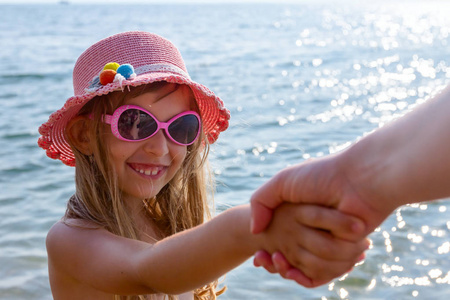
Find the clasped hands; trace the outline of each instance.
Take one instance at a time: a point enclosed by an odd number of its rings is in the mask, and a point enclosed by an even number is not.
[[[381,212],[364,201],[360,191],[354,189],[345,174],[335,166],[335,159],[331,157],[311,161],[282,170],[253,194],[251,200],[252,220],[251,229],[252,233],[266,236],[267,246],[255,254],[254,265],[263,267],[271,273],[278,273],[284,278],[292,280],[306,287],[318,287],[352,270],[353,266],[365,258],[364,251],[370,248],[370,241],[365,237],[389,214],[388,210]]]

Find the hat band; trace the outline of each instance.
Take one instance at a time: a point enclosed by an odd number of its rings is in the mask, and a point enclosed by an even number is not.
[[[183,70],[180,68],[174,65],[162,64],[151,64],[147,65],[144,65],[136,68],[135,71],[136,74],[139,75],[146,73],[155,72],[168,72],[183,76],[184,77],[190,80],[191,79],[188,73]]]
[[[183,70],[175,65],[165,64],[157,63],[159,64],[150,64],[141,66],[134,69],[130,64],[129,67],[133,73],[128,75],[130,76],[126,78],[120,74],[116,74],[113,78],[112,77],[110,82],[116,82],[116,81],[120,83],[120,87],[122,88],[122,84],[124,80],[129,79],[134,79],[138,75],[155,72],[166,72],[171,73],[182,76],[189,80],[191,79],[188,73]],[[96,92],[99,89],[106,83],[101,83],[100,79],[101,73],[95,77],[89,82],[89,87],[85,88],[85,92],[90,93]]]

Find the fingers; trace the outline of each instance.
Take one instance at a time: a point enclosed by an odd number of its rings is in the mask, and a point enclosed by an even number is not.
[[[351,236],[352,226],[355,220],[359,221],[358,219],[341,213],[333,209],[311,205],[304,205],[284,204],[276,210],[276,215],[272,224],[266,231],[268,239],[278,239],[276,248],[271,250],[274,252],[278,250],[282,252],[292,264],[297,255],[298,249],[303,249],[324,260],[341,261],[356,261],[360,254],[369,248],[369,240],[352,237],[353,240],[348,239],[344,239],[334,236],[335,232],[339,232],[341,236]]]
[[[299,284],[305,287],[312,287],[317,286],[315,282],[304,274],[301,270],[295,268],[289,264],[289,263],[282,253],[276,251],[272,256],[272,260],[275,267],[278,272],[283,278],[295,281]]]
[[[276,252],[272,254],[272,261],[275,267],[275,268],[280,275],[285,278],[286,274],[290,268],[293,268],[291,266],[284,256],[281,252]]]
[[[283,174],[287,171],[283,170],[280,172],[259,188],[255,192],[251,197],[250,201],[251,207],[251,233],[256,234],[261,233],[269,224],[273,215],[273,210],[285,201],[294,201],[294,199],[283,199],[284,190],[293,183],[285,179],[286,175]]]
[[[355,264],[361,261],[365,258],[365,254],[363,253],[356,257],[351,257],[351,259],[343,260],[339,253],[338,260],[328,260],[315,255],[309,251],[300,247],[294,252],[295,257],[285,256],[280,252],[275,252],[271,255],[265,251],[260,251],[255,254],[254,262],[255,266],[261,266],[271,273],[279,273],[283,278],[295,281],[303,286],[311,288],[325,284],[333,279],[351,271]],[[343,249],[344,253],[348,250]]]
[[[267,252],[262,250],[255,253],[254,264],[257,267],[261,266],[271,273],[277,273],[282,277],[289,280],[292,280],[301,285],[308,288],[313,288],[323,285],[340,276],[351,271],[354,265],[352,262],[332,262],[313,257],[309,257],[305,251],[302,256],[309,262],[303,264],[302,269],[297,269],[291,265],[281,252],[276,252],[271,255]],[[366,258],[364,252],[358,259],[359,262]],[[309,275],[305,274],[306,271]]]
[[[305,275],[302,271],[291,266],[283,254],[279,252],[275,252],[271,257],[269,253],[263,251],[258,251],[255,255],[255,266],[262,266],[271,273],[278,273],[282,277],[286,279],[295,281],[296,283],[308,288],[312,288],[320,286],[327,283],[334,278],[327,278],[326,280],[322,280],[312,279]]]
[[[255,267],[262,267],[268,271],[270,273],[277,273],[277,270],[274,265],[271,255],[267,252],[263,250],[261,250],[256,253],[255,254],[254,259],[254,263]]]
[[[299,239],[298,243],[298,247],[307,251],[322,259],[334,261],[356,261],[360,254],[369,248],[370,243],[366,239],[356,242],[351,242],[336,238],[332,234],[313,228],[304,228],[302,231],[302,235]]]
[[[347,272],[357,262],[359,257],[370,245],[367,240],[350,241],[335,237],[332,233],[352,231],[352,225],[357,219],[334,210],[320,206],[284,204],[277,208],[271,226],[261,234],[266,236],[267,245],[266,249],[273,253],[280,251],[290,264],[288,265],[275,254],[272,260],[274,266],[268,261],[269,257],[265,256],[260,263],[270,272],[276,272],[285,277],[291,265],[303,273],[291,272],[297,281],[308,286],[314,286],[316,282],[328,281]],[[312,282],[308,281],[307,277],[315,280]]]
[[[331,234],[322,230],[299,225],[293,228],[298,234],[285,244],[281,245],[279,250],[283,253],[289,263],[296,268],[300,270],[303,274],[298,274],[294,273],[296,280],[306,286],[313,286],[317,283],[321,282],[325,283],[347,272],[360,260],[363,253],[369,247],[369,243],[365,239],[358,242],[351,242],[336,238]],[[278,272],[287,276],[287,265],[277,257],[273,262]],[[308,283],[304,276],[315,280]]]
[[[350,260],[327,260],[314,255],[308,251],[299,248],[298,253],[298,257],[293,260],[289,259],[289,261],[292,265],[297,267],[303,274],[299,274],[289,275],[290,276],[301,276],[298,280],[302,281],[302,284],[305,284],[303,277],[304,276],[313,280],[308,287],[312,287],[321,282],[325,283],[346,273],[353,268],[358,259],[358,258]],[[276,263],[274,262],[276,269],[277,267]]]
[[[295,281],[299,284],[306,287],[314,287],[320,285],[320,283],[314,281],[309,278],[301,271],[291,266],[284,256],[280,252],[276,252],[271,256],[268,252],[261,250],[256,253],[254,259],[254,265],[257,267],[261,266],[265,268],[268,272],[273,273],[277,273],[284,278]]]
[[[304,204],[301,209],[297,209],[297,221],[302,223],[308,226],[325,230],[331,232],[335,237],[346,240],[356,242],[365,237],[365,223],[360,219],[343,213],[335,209],[321,206]]]

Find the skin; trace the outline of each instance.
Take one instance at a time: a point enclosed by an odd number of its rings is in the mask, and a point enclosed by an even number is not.
[[[156,195],[174,176],[184,160],[186,156],[187,147],[179,145],[170,141],[163,130],[158,131],[154,136],[147,140],[136,142],[130,142],[121,140],[115,137],[110,130],[106,130],[107,134],[103,137],[111,152],[111,161],[113,162],[117,175],[120,189],[123,193],[124,198],[128,203],[132,202],[140,205],[143,198],[150,198]],[[167,121],[174,116],[190,109],[191,95],[187,87],[181,87],[175,90],[173,85],[169,85],[157,91],[140,95],[127,101],[126,104],[139,106],[149,111],[160,121]],[[157,171],[156,175],[146,175],[139,172],[139,170],[146,171]],[[104,126],[110,126],[105,123]]]
[[[252,232],[259,233],[269,224],[274,209],[283,202],[300,203],[314,203],[327,206],[362,219],[365,224],[365,234],[369,234],[385,220],[395,209],[404,204],[435,200],[450,196],[450,187],[448,180],[450,173],[450,161],[447,156],[450,151],[450,140],[448,136],[450,125],[450,88],[449,86],[431,99],[396,121],[368,135],[341,153],[311,161],[282,170],[252,195]],[[274,260],[268,254],[259,252],[256,258],[256,265],[261,265],[271,272],[278,272],[283,276],[292,277],[311,274],[306,270],[293,270],[281,255]]]
[[[356,263],[367,246],[367,242],[348,238],[363,231],[363,225],[360,220],[321,206],[301,205],[283,205],[275,211],[273,219],[265,232],[255,235],[250,232],[250,205],[243,205],[232,208],[219,215],[209,222],[158,241],[149,219],[143,218],[140,213],[144,198],[156,194],[173,176],[180,166],[186,154],[186,147],[171,142],[162,131],[147,140],[132,143],[119,140],[109,133],[102,137],[111,150],[111,160],[116,169],[120,188],[124,194],[131,213],[142,231],[143,241],[138,241],[117,236],[84,220],[69,220],[73,227],[58,221],[49,231],[46,242],[48,254],[50,280],[54,299],[97,299],[112,299],[113,295],[156,294],[162,299],[162,294],[182,294],[180,299],[193,299],[192,290],[213,281],[245,261],[261,248],[272,253],[281,250],[299,267],[313,268],[317,274],[329,267],[336,273],[345,272]],[[189,109],[190,94],[182,87],[175,90],[171,85],[172,90],[165,88],[127,100],[125,104],[139,105],[151,112],[161,121],[166,121],[178,113]],[[85,140],[77,127],[86,126],[86,120],[70,124],[80,141]],[[136,170],[141,167],[159,170],[157,175],[145,176]],[[330,278],[319,275],[317,280],[330,280]]]

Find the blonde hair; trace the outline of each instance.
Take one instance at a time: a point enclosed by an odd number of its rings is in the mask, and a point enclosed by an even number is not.
[[[92,99],[82,108],[78,115],[93,115],[92,125],[88,129],[90,136],[95,138],[91,155],[85,155],[75,147],[68,134],[68,139],[76,158],[76,170],[75,174],[76,192],[69,200],[63,222],[72,219],[80,219],[87,220],[117,235],[139,240],[141,236],[127,208],[122,199],[112,164],[108,161],[109,153],[100,138],[105,130],[100,117],[106,113],[110,114],[127,99],[160,88],[168,83],[162,82],[141,86],[120,92],[115,92]],[[146,215],[155,226],[157,231],[157,239],[161,239],[182,231],[196,226],[211,218],[210,209],[208,205],[208,193],[212,197],[213,185],[212,175],[209,169],[207,158],[209,146],[203,132],[200,137],[194,144],[187,147],[187,153],[182,165],[173,178],[155,197],[143,200],[143,209]],[[224,292],[225,288],[215,291],[219,282],[215,281],[194,291],[195,298],[200,300],[213,299]],[[146,299],[145,296],[118,296],[114,299]],[[191,101],[193,110],[199,111],[195,101]],[[170,299],[176,299],[176,296],[166,295]]]

